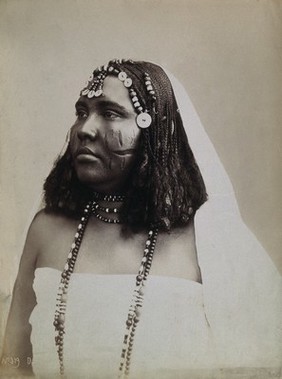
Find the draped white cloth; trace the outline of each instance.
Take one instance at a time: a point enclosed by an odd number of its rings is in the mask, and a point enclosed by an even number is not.
[[[202,274],[204,295],[204,303],[207,317],[213,331],[220,366],[257,366],[262,367],[281,366],[282,348],[282,297],[281,276],[268,256],[253,234],[246,226],[241,218],[231,183],[212,145],[186,92],[179,82],[168,73],[172,82],[186,132],[191,147],[205,182],[209,199],[198,211],[195,218],[196,241],[198,258]]]
[[[185,370],[196,368],[280,367],[282,354],[282,332],[281,323],[282,305],[281,276],[264,250],[255,237],[242,221],[231,183],[210,141],[186,92],[176,79],[169,73],[189,142],[205,182],[209,199],[198,211],[195,218],[196,245],[203,285],[175,278],[151,278],[146,293],[144,307],[135,344],[136,356],[132,363],[133,373],[140,374],[142,367],[152,373],[156,370],[163,375],[173,373],[171,377],[186,377]],[[80,358],[88,362],[102,354],[100,361],[106,363],[109,371],[104,377],[111,377],[119,362],[125,320],[134,282],[127,277],[110,276],[100,277],[74,274],[71,281],[73,288],[73,301],[68,300],[68,311],[69,324],[66,328],[74,329],[67,335],[80,331],[81,335],[75,334],[71,337],[66,337],[66,369],[69,365],[75,370],[81,363]],[[54,313],[55,295],[59,279],[58,271],[49,269],[38,269],[34,286],[39,301],[31,317],[35,368],[44,369],[44,351],[55,352],[53,338],[52,318]],[[91,364],[85,363],[85,377],[94,377]],[[77,293],[87,300],[77,309]],[[58,364],[55,354],[50,365],[49,357],[46,364],[53,367]],[[42,322],[46,322],[47,318],[49,324],[48,331],[43,332]],[[166,288],[166,297],[158,296],[160,288]],[[88,342],[84,346],[82,338],[86,338]],[[166,306],[165,311],[159,314],[161,308]],[[76,322],[76,327],[72,328],[71,322]],[[69,344],[67,338],[75,338]],[[87,350],[91,344],[91,355]],[[118,295],[120,302],[115,301]],[[90,287],[92,292],[86,293]],[[113,303],[118,309],[112,308]],[[87,327],[89,321],[89,334]]]

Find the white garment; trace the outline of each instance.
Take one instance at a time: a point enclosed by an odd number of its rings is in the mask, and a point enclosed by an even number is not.
[[[136,330],[131,371],[131,378],[155,377],[153,373],[167,373],[174,370],[182,372],[191,369],[215,366],[214,350],[210,328],[206,319],[203,305],[202,284],[184,279],[150,276],[146,285],[146,293],[140,321]],[[101,275],[74,273],[70,282],[66,318],[64,348],[65,371],[68,378],[113,378],[117,377],[127,314],[135,283],[135,275]],[[53,323],[56,299],[61,273],[53,268],[38,268],[35,273],[34,288],[38,303],[30,318],[32,329],[31,340],[33,347],[33,368],[38,377],[54,377],[59,373],[58,359],[54,339],[55,334]]]

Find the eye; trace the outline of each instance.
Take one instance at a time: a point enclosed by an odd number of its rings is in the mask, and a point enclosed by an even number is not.
[[[76,111],[76,115],[78,119],[84,119],[88,117],[88,112],[84,109],[77,109]]]
[[[108,120],[113,120],[111,121],[121,118],[121,115],[120,114],[116,112],[111,110],[108,110],[103,113],[104,118]]]

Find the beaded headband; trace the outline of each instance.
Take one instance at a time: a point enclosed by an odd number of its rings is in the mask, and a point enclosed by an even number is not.
[[[85,86],[80,93],[80,96],[86,96],[90,99],[94,97],[100,97],[103,93],[103,87],[104,79],[109,75],[113,75],[117,77],[129,91],[130,98],[134,108],[137,113],[136,122],[139,127],[143,129],[147,128],[151,125],[152,121],[151,115],[150,115],[148,110],[142,106],[137,94],[134,88],[133,84],[133,80],[128,76],[126,72],[118,68],[119,64],[127,63],[134,64],[133,60],[127,60],[123,59],[119,60],[115,59],[110,61],[108,65],[101,66],[94,70],[93,74],[91,74]],[[152,102],[156,101],[155,91],[154,90],[151,79],[148,73],[144,72],[144,82],[148,93]]]

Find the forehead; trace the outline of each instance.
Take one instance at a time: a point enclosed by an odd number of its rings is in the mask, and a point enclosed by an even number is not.
[[[104,79],[103,86],[103,91],[102,95],[96,98],[88,99],[86,95],[79,98],[82,99],[87,99],[91,103],[95,103],[101,101],[108,101],[116,103],[125,108],[129,111],[136,112],[133,106],[127,88],[123,84],[117,77],[109,75]]]
[[[119,102],[126,102],[124,103],[130,102],[131,105],[131,102],[128,90],[118,78],[113,76],[107,76],[104,81],[103,88],[103,94],[108,97],[110,97]]]

